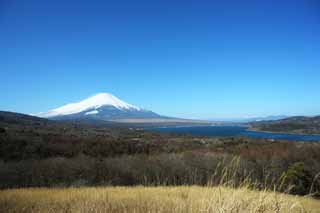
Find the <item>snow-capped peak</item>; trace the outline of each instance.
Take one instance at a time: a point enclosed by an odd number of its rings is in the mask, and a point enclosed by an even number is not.
[[[136,110],[140,111],[141,109],[140,108],[133,105],[127,103],[119,99],[113,95],[109,93],[99,93],[82,101],[75,103],[68,104],[45,113],[41,113],[37,116],[44,117],[51,117],[67,115],[78,113],[89,110],[93,110],[88,114],[93,114],[98,113],[97,109],[103,106],[112,106],[118,109],[123,110]]]

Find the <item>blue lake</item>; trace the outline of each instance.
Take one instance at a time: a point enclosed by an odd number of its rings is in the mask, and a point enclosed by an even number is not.
[[[147,130],[170,133],[174,133],[189,134],[197,136],[216,136],[220,137],[237,136],[244,136],[254,138],[272,139],[279,140],[303,141],[320,141],[320,135],[304,135],[296,134],[274,133],[262,132],[250,131],[247,127],[239,126],[195,126],[191,127],[177,127],[155,128],[151,128]]]

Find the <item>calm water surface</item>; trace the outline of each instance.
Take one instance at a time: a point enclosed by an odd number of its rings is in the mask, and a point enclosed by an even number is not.
[[[274,139],[286,140],[299,141],[320,141],[320,135],[305,135],[295,134],[275,133],[257,132],[248,130],[248,127],[238,126],[196,126],[192,127],[178,127],[158,128],[154,128],[148,129],[154,131],[165,132],[189,134],[197,136],[217,136],[221,137],[228,136],[244,136],[253,138]]]

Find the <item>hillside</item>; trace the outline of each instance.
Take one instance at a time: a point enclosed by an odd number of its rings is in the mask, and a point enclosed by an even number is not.
[[[76,124],[54,121],[18,114],[1,112],[0,121],[0,188],[39,187],[104,186],[132,186],[143,185],[147,186],[164,185],[205,185],[209,184],[217,186],[225,182],[227,186],[240,187],[244,181],[254,183],[251,187],[258,189],[274,189],[280,192],[303,195],[311,193],[315,196],[319,196],[320,186],[320,180],[316,178],[320,171],[320,144],[310,142],[304,143],[281,141],[273,141],[240,137],[198,137],[187,135],[157,133],[133,128],[106,127]]]
[[[292,117],[284,119],[273,121],[268,121],[254,122],[250,123],[252,130],[262,131],[279,132],[293,133],[300,134],[320,134],[320,116],[310,117],[298,116],[296,117]]]
[[[108,212],[112,213],[127,212],[137,212],[141,213],[154,212],[173,212],[177,213],[194,212],[206,212],[210,213],[221,212],[249,212],[256,213],[279,212],[290,212],[294,213],[307,212],[315,212],[320,209],[320,202],[311,198],[297,197],[271,192],[273,191],[254,191],[244,187],[237,189],[233,189],[226,187],[212,187],[183,186],[179,187],[110,187],[88,188],[50,189],[25,189],[0,191],[0,212],[5,212],[9,213],[14,212],[25,213],[32,212],[36,213],[59,212],[84,212],[88,213],[99,212]]]

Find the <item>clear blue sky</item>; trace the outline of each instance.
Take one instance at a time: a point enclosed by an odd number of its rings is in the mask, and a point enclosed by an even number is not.
[[[288,0],[214,1],[134,0],[101,1],[31,0],[0,0],[0,109],[28,113],[44,111],[70,102],[77,101],[99,92],[109,92],[128,102],[165,115],[192,118],[217,118],[274,115],[307,115],[320,114],[320,2],[316,0]]]

